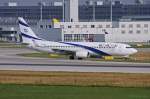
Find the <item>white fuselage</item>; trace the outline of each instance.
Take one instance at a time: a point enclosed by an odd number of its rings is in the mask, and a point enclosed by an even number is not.
[[[117,56],[127,56],[131,54],[133,54],[137,52],[137,50],[126,44],[115,43],[111,43],[97,42],[54,42],[48,41],[34,40],[34,45],[33,43],[32,48],[36,49],[37,50],[43,51],[51,53],[55,53],[55,51],[56,50],[61,50],[75,52],[75,53],[80,52],[87,52],[91,55],[99,55],[110,56],[108,55]],[[52,49],[56,49],[54,50]]]
[[[32,30],[25,20],[21,17],[19,18],[18,19],[19,24],[21,35],[22,35],[23,43],[26,43],[30,45],[28,46],[36,50],[52,53],[60,53],[65,52],[70,53],[74,56],[78,57],[79,58],[84,58],[88,57],[92,55],[109,56],[114,56],[112,55],[119,56],[127,56],[131,54],[133,54],[137,52],[138,51],[130,46],[130,45],[118,43],[113,43],[95,42],[57,42],[47,41],[40,38],[36,36],[36,35]]]

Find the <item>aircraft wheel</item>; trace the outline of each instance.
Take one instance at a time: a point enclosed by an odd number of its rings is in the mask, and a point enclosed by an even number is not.
[[[74,60],[76,58],[72,55],[68,57],[70,58],[68,59]]]
[[[78,57],[78,60],[83,60],[83,58]]]

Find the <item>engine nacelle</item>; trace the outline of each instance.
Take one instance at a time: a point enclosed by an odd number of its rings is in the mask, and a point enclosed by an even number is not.
[[[85,51],[80,51],[76,52],[76,57],[81,58],[85,58],[89,57],[89,52]]]
[[[38,51],[44,52],[53,53],[54,51],[50,49],[38,47],[34,47],[31,49],[34,49]]]

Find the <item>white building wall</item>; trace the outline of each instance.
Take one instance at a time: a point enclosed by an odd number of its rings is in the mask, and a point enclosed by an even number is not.
[[[120,22],[119,27],[120,28],[113,28],[112,30],[113,32],[111,34],[107,35],[105,35],[105,38],[106,42],[148,42],[150,39],[150,20],[149,22],[145,22],[145,21],[143,22]],[[131,27],[132,26],[134,27]]]
[[[108,42],[146,42],[150,41],[150,21],[146,21],[140,22],[142,21],[137,21],[133,22],[133,21],[131,22],[119,22],[119,27],[117,28],[111,28],[111,22],[63,22],[55,24],[54,25],[55,28],[62,28],[62,37],[65,34],[104,34],[105,36],[105,41]],[[93,26],[95,27],[92,27]]]
[[[104,34],[104,30],[106,30],[110,31],[111,30],[110,26],[111,28],[111,22],[100,22],[102,23],[98,22],[59,22],[61,23],[56,23],[54,24],[54,28],[62,28],[63,31],[66,31],[66,33],[72,31],[75,33],[82,33],[87,34],[85,33],[96,34]],[[70,28],[68,27],[71,26]]]
[[[79,18],[78,13],[78,7],[79,3],[78,5],[78,0],[70,0],[70,21],[77,22],[78,22],[79,19],[77,18]]]

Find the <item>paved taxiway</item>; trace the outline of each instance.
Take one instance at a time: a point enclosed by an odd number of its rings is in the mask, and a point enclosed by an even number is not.
[[[25,53],[36,52],[28,49],[12,48],[0,48],[0,70],[20,70],[37,71],[65,71],[82,72],[117,72],[134,73],[150,73],[150,64],[148,63],[134,63],[116,62],[104,62],[96,61],[78,60],[68,60],[58,59],[40,58],[30,58],[18,56],[15,55],[21,53]]]

